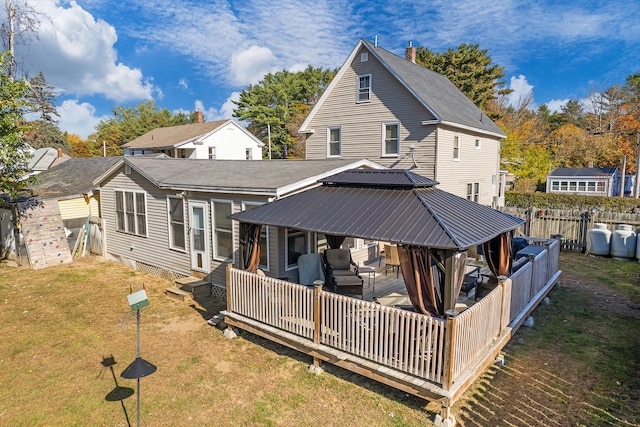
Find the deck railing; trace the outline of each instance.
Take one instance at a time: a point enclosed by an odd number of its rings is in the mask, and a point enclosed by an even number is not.
[[[543,289],[548,290],[551,279],[557,276],[559,245],[557,241],[542,242],[545,250],[530,260],[510,277],[500,277],[496,288],[470,308],[445,320],[322,291],[320,286],[312,288],[235,269],[229,266],[227,284],[227,311],[298,336],[312,343],[354,355],[361,360],[373,362],[433,382],[448,390],[458,378],[465,378],[464,370],[477,364],[494,342],[504,334],[507,326],[517,324],[538,303],[533,301]]]

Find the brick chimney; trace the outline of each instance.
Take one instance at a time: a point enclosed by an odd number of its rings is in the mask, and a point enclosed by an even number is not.
[[[195,114],[195,123],[203,123],[203,112],[201,111],[196,111]]]
[[[409,46],[406,48],[405,53],[405,59],[414,63],[416,62],[416,48],[412,46],[412,41],[409,41]]]
[[[63,156],[63,152],[61,148],[58,148],[57,151],[57,156],[58,158],[62,158]]]

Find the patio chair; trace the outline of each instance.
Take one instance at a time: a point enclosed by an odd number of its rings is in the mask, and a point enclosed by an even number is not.
[[[396,245],[386,245],[384,250],[385,254],[385,277],[390,266],[393,272],[394,268],[396,272],[396,278],[399,278],[400,264],[398,253],[398,249]]]
[[[298,283],[308,286],[312,286],[317,283],[325,284],[325,270],[322,255],[318,253],[311,253],[299,256],[298,261],[298,272],[299,278]]]
[[[324,253],[324,257],[329,277],[328,281],[334,292],[349,295],[357,295],[363,298],[364,288],[364,282],[362,278],[358,273],[358,265],[352,260],[350,250],[346,249],[327,249]]]

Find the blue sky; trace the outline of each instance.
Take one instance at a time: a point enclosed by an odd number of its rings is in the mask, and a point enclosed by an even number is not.
[[[87,0],[20,0],[29,2],[42,13],[38,36],[27,45],[18,45],[16,54],[24,61],[23,70],[34,76],[40,70],[61,94],[58,100],[61,129],[87,137],[101,118],[107,118],[112,108],[119,105],[133,105],[151,98],[160,106],[175,112],[201,109],[208,121],[231,117],[233,106],[231,102],[247,84],[257,83],[266,73],[285,69],[297,72],[309,65],[328,68],[340,67],[360,38],[372,41],[377,37],[378,45],[403,57],[409,39],[438,53],[463,43],[476,44],[488,51],[495,63],[505,68],[507,86],[515,90],[509,101],[515,104],[528,95],[533,97],[533,105],[547,104],[554,110],[569,99],[585,99],[616,84],[624,84],[628,75],[640,72],[640,2],[575,0],[556,1],[484,0],[431,1],[265,0],[223,1],[141,0],[137,1]]]

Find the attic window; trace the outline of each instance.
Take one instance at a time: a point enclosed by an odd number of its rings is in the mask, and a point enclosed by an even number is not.
[[[371,100],[371,73],[366,75],[358,76],[358,83],[357,102],[367,102]]]
[[[362,55],[361,56],[360,58],[361,62],[367,62],[368,60],[368,52],[364,52],[360,54]]]

